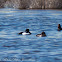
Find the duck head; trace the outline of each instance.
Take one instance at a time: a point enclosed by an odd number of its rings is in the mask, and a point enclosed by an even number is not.
[[[43,32],[41,33],[42,37],[45,37],[46,36],[45,32]]]
[[[25,32],[28,33],[29,33],[29,29],[26,29]]]
[[[61,25],[59,23],[58,25],[58,29],[61,29]]]

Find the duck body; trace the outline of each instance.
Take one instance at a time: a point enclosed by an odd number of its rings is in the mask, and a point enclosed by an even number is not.
[[[25,35],[30,35],[31,33],[30,34],[29,29],[25,29],[27,30],[25,32],[21,32],[18,34]]]
[[[40,33],[42,34],[38,34],[35,36],[40,37],[45,37],[46,36],[45,32]]]
[[[24,32],[19,32],[21,33],[17,33],[19,34],[23,35],[21,34]]]
[[[40,34],[35,35],[38,37],[42,37],[42,35]]]
[[[20,32],[19,34],[24,35],[30,35],[32,33],[28,32],[30,33],[23,32]]]

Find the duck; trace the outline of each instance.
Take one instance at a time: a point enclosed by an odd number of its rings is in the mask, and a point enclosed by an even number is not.
[[[58,24],[58,31],[62,30],[61,26],[62,25]]]
[[[45,32],[40,33],[42,34],[38,34],[35,36],[40,37],[45,37],[46,36]]]
[[[28,29],[26,29],[25,32],[21,32],[18,34],[25,35],[30,35],[32,33],[28,31],[30,30]]]

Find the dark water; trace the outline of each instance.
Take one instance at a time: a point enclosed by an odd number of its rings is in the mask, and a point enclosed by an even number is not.
[[[62,31],[58,32],[57,29],[57,25],[60,23],[62,26],[62,11],[60,10],[25,10],[9,9],[0,9],[0,61],[5,61],[5,62],[9,61],[16,62],[14,61],[21,62],[62,62]],[[29,28],[31,33],[33,34],[31,35],[18,35],[19,32],[24,31],[26,30],[24,29],[26,29]],[[43,31],[45,31],[47,36],[48,37],[36,37],[36,34],[38,34],[42,32]]]

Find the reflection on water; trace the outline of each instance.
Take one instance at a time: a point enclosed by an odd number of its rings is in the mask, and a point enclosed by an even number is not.
[[[59,22],[62,26],[62,11],[58,10],[24,10],[8,9],[0,9],[0,61],[18,61],[33,62],[62,62],[62,31],[57,32],[59,31],[57,31],[57,26]],[[19,32],[24,31],[26,30],[24,29],[26,29],[29,28],[32,33],[32,35],[18,35]],[[45,31],[47,35],[47,37],[36,37],[36,34],[38,34],[42,32],[43,31]]]

